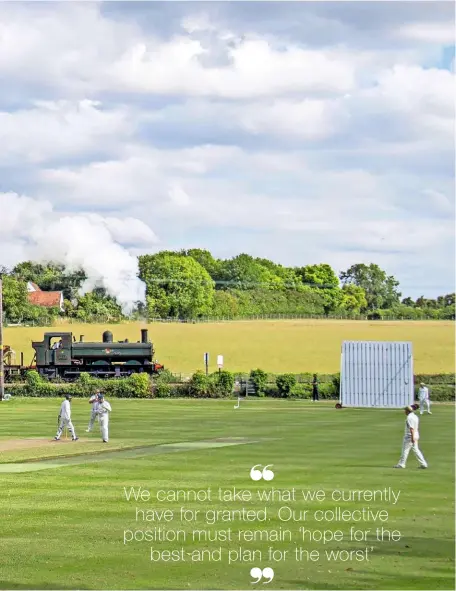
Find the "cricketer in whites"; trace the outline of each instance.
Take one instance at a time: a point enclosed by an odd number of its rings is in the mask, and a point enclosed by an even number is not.
[[[62,402],[58,418],[58,428],[57,433],[54,439],[58,441],[60,438],[65,427],[67,427],[71,435],[73,441],[79,440],[76,436],[73,424],[71,420],[71,407],[70,403],[72,399],[71,395],[65,395],[65,400]]]
[[[420,386],[418,393],[419,400],[420,404],[420,414],[422,415],[423,414],[425,403],[426,405],[428,414],[432,414],[430,410],[430,406],[429,391],[427,387],[426,387],[424,383],[421,383]]]
[[[94,423],[98,418],[97,410],[98,406],[98,395],[101,394],[99,391],[89,399],[89,404],[91,404],[92,405],[90,418],[88,427],[85,432],[91,432],[93,428]]]
[[[403,442],[402,454],[398,464],[394,468],[405,468],[408,456],[412,449],[419,463],[419,468],[424,469],[428,467],[428,465],[423,455],[418,446],[419,434],[419,418],[414,412],[417,406],[407,406],[404,410],[406,415],[405,428],[405,432]]]
[[[109,439],[109,414],[112,410],[111,406],[109,402],[105,400],[103,394],[99,393],[97,397],[98,398],[96,412],[99,418],[100,428],[103,442],[107,443]]]

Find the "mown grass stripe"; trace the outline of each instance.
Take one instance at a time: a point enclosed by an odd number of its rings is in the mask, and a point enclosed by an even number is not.
[[[0,464],[0,473],[13,473],[30,472],[53,468],[86,464],[115,459],[122,459],[167,453],[173,453],[226,447],[254,443],[254,440],[238,440],[228,441],[204,441],[182,442],[141,447],[104,452],[83,454],[61,458],[31,461],[19,463],[14,463]]]

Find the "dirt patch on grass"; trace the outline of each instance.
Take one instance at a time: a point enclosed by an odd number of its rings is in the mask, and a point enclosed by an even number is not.
[[[70,439],[62,439],[58,441],[52,440],[45,438],[32,438],[28,439],[15,439],[0,441],[0,452],[26,449],[41,448],[47,448],[69,444],[76,444]]]

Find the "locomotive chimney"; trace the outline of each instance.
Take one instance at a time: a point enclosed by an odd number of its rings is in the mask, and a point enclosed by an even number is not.
[[[143,343],[147,343],[148,341],[148,330],[146,329],[141,329],[141,342]]]
[[[108,331],[105,331],[102,336],[104,344],[105,343],[112,343],[113,341],[113,337],[112,332]]]
[[[85,335],[80,335],[80,342],[83,342],[84,336]]]

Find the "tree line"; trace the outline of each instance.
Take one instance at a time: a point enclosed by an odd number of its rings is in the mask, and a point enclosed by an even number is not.
[[[433,299],[421,297],[415,300],[409,297],[402,298],[398,281],[375,264],[358,263],[337,275],[329,264],[320,264],[297,267],[286,267],[269,260],[241,254],[228,259],[216,259],[206,249],[177,250],[139,256],[139,278],[146,284],[146,302],[136,302],[130,318],[172,318],[185,320],[210,317],[240,318],[255,315],[297,315],[357,317],[363,315],[375,320],[391,316],[400,319],[455,319],[455,293],[443,295]],[[58,315],[86,322],[102,318],[109,321],[119,321],[126,318],[114,296],[110,295],[101,287],[83,295],[79,293],[86,276],[84,269],[69,273],[63,265],[51,263],[41,264],[25,260],[11,269],[1,269],[4,287],[4,311],[8,322],[50,323]],[[32,305],[27,300],[27,281],[35,282],[41,289],[62,291],[64,296],[64,311]]]

